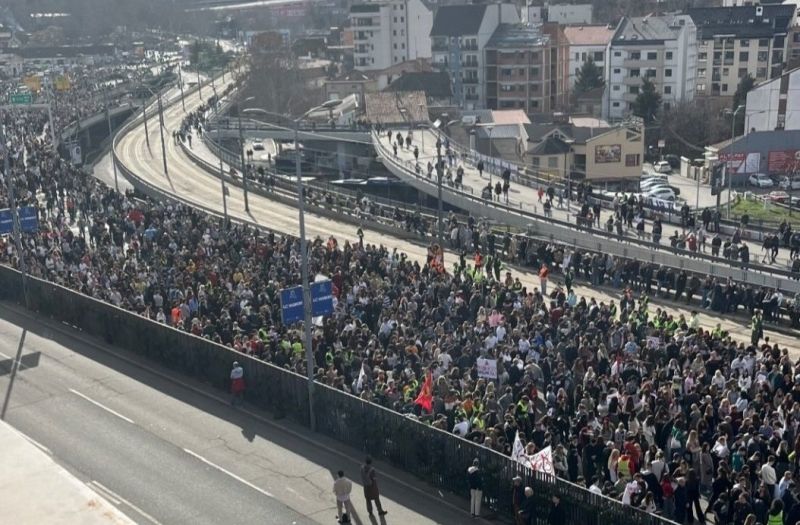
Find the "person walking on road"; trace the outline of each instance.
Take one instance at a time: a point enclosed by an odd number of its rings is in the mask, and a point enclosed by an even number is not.
[[[230,375],[231,383],[231,395],[232,393],[231,405],[236,406],[237,402],[242,405],[243,401],[243,395],[245,388],[245,384],[243,376],[244,374],[243,369],[236,360],[233,364]]]
[[[352,482],[344,476],[344,471],[340,470],[337,473],[338,477],[333,484],[333,491],[336,497],[337,509],[337,519],[339,523],[349,523],[354,513],[354,509],[350,497],[352,489]],[[343,521],[343,508],[344,510],[344,516],[346,517]]]
[[[361,468],[361,476],[368,513],[371,517],[373,514],[372,503],[374,500],[380,517],[389,513],[383,509],[381,504],[376,470],[372,465],[372,457],[367,457],[364,464]]]
[[[547,283],[549,275],[549,269],[546,263],[543,263],[539,271],[539,275],[541,288],[541,292],[543,297],[547,297]]]
[[[479,467],[479,460],[475,458],[472,465],[467,469],[468,476],[468,480],[470,491],[470,512],[472,517],[475,518],[479,517],[481,508],[483,483],[482,482],[482,473]]]

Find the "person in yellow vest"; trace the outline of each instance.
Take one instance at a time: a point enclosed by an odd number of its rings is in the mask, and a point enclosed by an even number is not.
[[[783,525],[783,513],[784,505],[782,499],[775,499],[772,503],[769,511],[766,525]]]
[[[617,471],[619,480],[623,481],[626,483],[631,481],[635,472],[635,465],[631,457],[627,453],[622,453],[619,458],[617,465]]]

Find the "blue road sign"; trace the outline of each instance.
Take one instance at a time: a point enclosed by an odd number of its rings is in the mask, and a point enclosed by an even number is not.
[[[0,209],[0,234],[10,234],[13,230],[13,220],[12,215],[10,209]]]
[[[330,280],[324,280],[311,283],[312,312],[312,316],[316,317],[319,316],[330,315],[333,311],[333,305],[332,284]]]
[[[21,231],[26,232],[38,232],[38,212],[36,208],[31,206],[18,208],[18,212],[20,223]],[[0,234],[9,234],[13,232],[13,217],[10,209],[2,209],[0,212]]]
[[[302,285],[281,290],[280,295],[282,318],[284,324],[291,324],[303,320],[304,316],[304,299]],[[332,284],[330,280],[312,282],[310,288],[312,303],[311,313],[313,317],[329,315],[333,312],[333,305]]]
[[[35,207],[29,206],[18,208],[19,219],[21,230],[24,232],[34,233],[38,231],[38,211]]]
[[[303,320],[304,316],[304,306],[302,285],[289,288],[282,289],[280,295],[282,318],[283,324],[291,324]]]

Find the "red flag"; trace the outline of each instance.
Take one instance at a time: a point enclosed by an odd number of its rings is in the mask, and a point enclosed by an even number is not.
[[[418,396],[413,403],[420,406],[429,413],[432,413],[432,402],[433,398],[432,391],[433,387],[431,370],[429,370]]]

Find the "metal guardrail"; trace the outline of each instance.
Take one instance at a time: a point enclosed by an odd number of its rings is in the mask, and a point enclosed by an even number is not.
[[[789,279],[797,276],[788,271],[751,263],[744,266],[739,262],[687,250],[682,250],[643,240],[619,236],[600,229],[582,226],[544,216],[528,210],[515,208],[496,202],[491,202],[453,188],[447,188],[443,193],[443,198],[450,204],[461,208],[479,216],[485,216],[497,221],[528,229],[536,235],[548,237],[556,241],[578,248],[602,252],[685,270],[724,278],[729,277],[740,283],[779,289],[786,293],[800,293],[800,281]],[[373,133],[376,149],[387,167],[396,175],[421,191],[435,196],[436,183],[419,176],[409,164],[394,158],[381,139]]]

